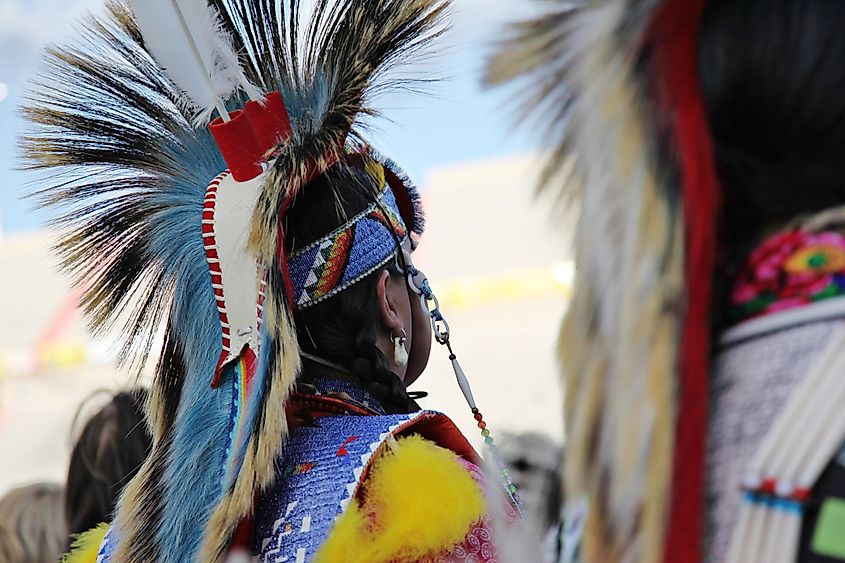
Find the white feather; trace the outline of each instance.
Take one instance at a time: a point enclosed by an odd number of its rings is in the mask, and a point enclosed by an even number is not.
[[[196,111],[195,126],[201,126],[208,122],[214,109],[224,115],[223,103],[241,89],[254,99],[261,96],[261,92],[249,82],[243,72],[230,38],[224,29],[218,11],[205,0],[128,0],[137,24],[143,36],[146,48],[170,79],[186,96],[186,106]]]

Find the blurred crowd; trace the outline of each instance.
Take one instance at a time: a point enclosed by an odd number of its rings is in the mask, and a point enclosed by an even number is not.
[[[65,484],[45,482],[33,483],[14,488],[0,499],[0,563],[48,563],[62,560],[68,563],[93,563],[99,538],[104,535],[123,488],[136,474],[149,452],[151,441],[143,411],[147,393],[143,388],[110,394],[107,404],[83,421],[92,401],[102,400],[100,391],[80,406],[73,428],[77,428]],[[519,434],[502,433],[500,452],[523,501],[526,521],[543,542],[545,561],[557,561],[562,500],[560,472],[561,448],[551,438],[536,432]],[[94,552],[85,549],[84,540],[93,538]],[[79,549],[74,558],[68,555],[72,548]]]
[[[82,424],[72,425],[79,428],[69,462],[66,483],[33,483],[13,489],[0,500],[0,563],[44,563],[57,561],[67,553],[78,536],[109,521],[123,487],[137,472],[151,447],[151,439],[142,413],[147,392],[141,388],[112,394],[108,403]],[[80,407],[78,419],[86,410],[87,405],[98,398],[99,393]]]

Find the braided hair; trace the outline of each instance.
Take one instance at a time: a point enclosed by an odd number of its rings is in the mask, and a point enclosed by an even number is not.
[[[379,401],[387,413],[405,413],[419,410],[418,404],[409,396],[402,380],[390,370],[388,362],[376,344],[380,321],[378,305],[374,296],[378,280],[385,269],[393,276],[404,276],[397,262],[398,248],[394,259],[365,278],[333,296],[307,308],[294,310],[294,322],[300,347],[304,352],[318,356],[344,367],[359,380],[362,386]],[[368,207],[377,197],[378,187],[371,176],[364,170],[342,166],[335,166],[314,180],[297,195],[285,219],[286,251],[291,253],[306,246],[335,229]],[[307,382],[311,377],[311,364],[306,362],[301,379]]]

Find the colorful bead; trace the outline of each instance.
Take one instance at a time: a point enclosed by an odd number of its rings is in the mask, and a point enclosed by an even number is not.
[[[515,505],[521,514],[523,514],[521,503],[517,494],[517,489],[511,481],[508,469],[504,467],[499,455],[499,451],[495,444],[490,432],[487,428],[486,422],[484,422],[483,417],[478,408],[472,408],[471,410],[483,437],[485,445],[487,446],[501,471],[501,477],[507,492],[512,498]]]

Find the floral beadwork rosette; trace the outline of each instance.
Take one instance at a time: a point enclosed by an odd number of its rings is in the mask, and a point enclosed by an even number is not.
[[[753,251],[735,282],[731,295],[732,318],[736,322],[794,308],[825,299],[845,295],[845,236],[837,232],[812,232],[797,230],[780,233],[768,239]]]

